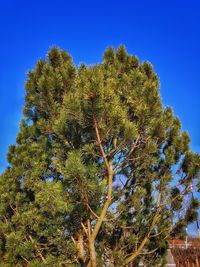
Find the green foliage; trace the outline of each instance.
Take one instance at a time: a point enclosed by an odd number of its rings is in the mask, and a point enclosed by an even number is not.
[[[124,46],[120,46],[116,51],[110,47],[104,53],[103,62],[93,66],[81,65],[76,69],[69,54],[55,47],[49,50],[46,60],[39,60],[34,69],[28,73],[23,120],[15,144],[10,146],[7,157],[9,166],[0,177],[0,258],[1,266],[80,266],[89,262],[88,230],[93,230],[108,198],[109,187],[108,180],[108,172],[105,166],[105,156],[114,174],[112,185],[112,199],[95,241],[95,248],[99,266],[103,266],[104,259],[108,258],[116,266],[122,266],[125,259],[138,248],[144,239],[148,237],[142,252],[153,252],[149,254],[139,254],[134,264],[141,260],[152,266],[162,262],[168,245],[166,237],[184,237],[186,225],[197,219],[199,204],[190,189],[192,183],[195,190],[200,188],[199,176],[200,156],[190,150],[188,132],[182,131],[179,119],[175,117],[171,108],[162,105],[159,89],[159,80],[151,64],[147,62],[140,63],[137,57],[128,54]],[[82,238],[84,255],[80,255],[80,238]]]

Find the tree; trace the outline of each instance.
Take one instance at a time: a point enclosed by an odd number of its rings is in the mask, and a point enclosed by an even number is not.
[[[10,146],[8,154],[9,165],[0,178],[0,259],[3,266],[125,266],[132,262],[136,267],[140,260],[152,266],[162,261],[168,246],[168,240],[171,236],[184,235],[187,224],[197,219],[199,203],[197,197],[187,198],[191,191],[191,184],[196,191],[200,188],[199,178],[200,156],[192,152],[189,147],[190,139],[187,132],[182,131],[179,119],[173,115],[172,108],[162,106],[159,90],[159,80],[150,63],[146,62],[140,63],[137,57],[127,54],[125,47],[121,45],[116,51],[109,47],[104,54],[103,62],[92,66],[82,64],[76,69],[69,54],[57,48],[50,49],[46,60],[39,60],[34,70],[29,72],[26,84],[26,93],[24,115],[15,145]]]

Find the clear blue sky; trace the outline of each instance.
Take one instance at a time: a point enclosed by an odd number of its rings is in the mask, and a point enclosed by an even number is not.
[[[0,173],[6,165],[6,154],[9,144],[14,143],[22,113],[24,93],[24,85],[27,71],[32,68],[38,59],[45,56],[49,46],[56,45],[68,51],[73,56],[75,63],[84,62],[89,64],[99,62],[106,47],[111,45],[115,47],[121,44],[125,44],[129,53],[135,54],[142,60],[149,60],[154,66],[156,71],[160,77],[161,85],[161,93],[164,104],[173,107],[175,114],[181,119],[183,128],[189,132],[192,139],[192,149],[200,153],[200,111],[199,107],[200,93],[200,0],[183,1],[165,0],[133,0],[115,1],[107,0],[95,1],[39,0],[31,1],[2,0],[0,6],[0,88],[0,109],[1,121],[0,144]]]

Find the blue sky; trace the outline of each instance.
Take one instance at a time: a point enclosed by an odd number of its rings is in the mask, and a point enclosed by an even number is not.
[[[192,140],[191,146],[194,151],[200,152],[200,112],[199,108],[200,90],[200,2],[196,0],[185,1],[159,0],[134,0],[114,1],[110,0],[92,1],[36,0],[29,1],[3,0],[0,5],[0,88],[0,106],[1,124],[0,147],[0,173],[6,165],[6,154],[9,144],[14,143],[22,113],[24,94],[24,85],[27,71],[31,69],[39,58],[45,57],[49,47],[55,45],[68,51],[73,57],[75,63],[84,62],[89,64],[99,62],[106,47],[111,46],[116,47],[121,44],[125,44],[129,53],[135,54],[142,60],[149,60],[153,65],[160,78],[162,99],[165,105],[173,107],[175,113],[181,120],[184,129],[188,131]]]

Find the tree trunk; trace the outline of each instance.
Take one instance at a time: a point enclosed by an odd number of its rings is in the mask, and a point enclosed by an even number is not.
[[[78,258],[83,261],[84,261],[85,252],[84,251],[83,236],[83,234],[81,233],[79,233],[78,238],[77,248],[78,250]]]
[[[96,255],[94,243],[93,241],[89,240],[89,247],[90,261],[88,265],[88,267],[94,267],[98,266],[96,264]]]

